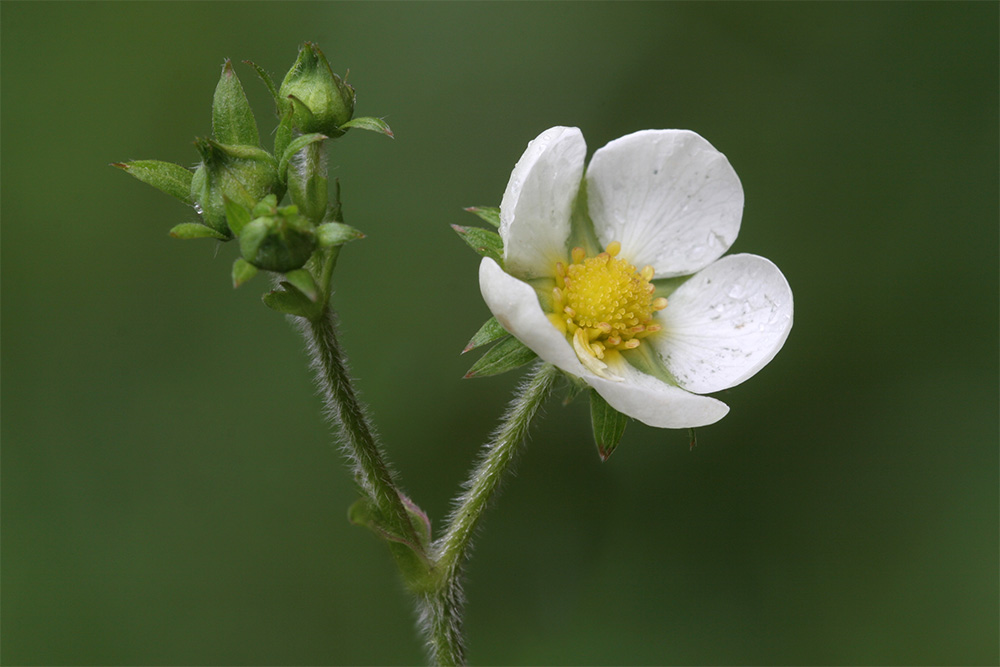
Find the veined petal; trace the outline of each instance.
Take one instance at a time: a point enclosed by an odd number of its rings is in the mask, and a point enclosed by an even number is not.
[[[490,310],[504,328],[537,354],[542,359],[575,376],[587,376],[592,374],[583,367],[565,336],[549,320],[540,305],[534,289],[526,283],[509,275],[492,259],[484,258],[481,263],[479,275],[482,295]]]
[[[668,305],[658,316],[663,329],[662,335],[648,339],[656,348],[668,369],[683,388],[696,393],[715,392],[737,385],[754,375],[774,357],[787,338],[793,323],[793,300],[790,286],[776,265],[765,258],[749,254],[737,254],[723,258],[697,273],[684,283],[670,296]]]
[[[727,405],[713,398],[694,394],[664,382],[633,367],[622,359],[608,367],[610,371],[623,380],[616,382],[589,374],[582,378],[592,387],[615,409],[650,426],[662,428],[691,428],[709,425],[718,421],[728,413],[729,409]]]
[[[587,190],[589,211],[599,241],[604,246],[613,241],[621,242],[621,255],[638,267],[652,265],[658,278],[687,275],[707,266],[726,252],[738,236],[744,201],[742,185],[726,157],[698,134],[685,130],[644,130],[613,140],[594,154],[587,171]]]
[[[547,130],[531,141],[512,171],[501,205],[499,233],[504,242],[504,262],[508,271],[520,277],[531,278],[549,275],[555,262],[566,259],[566,242],[570,232],[570,218],[572,206],[580,188],[587,146],[579,128],[555,127]]]

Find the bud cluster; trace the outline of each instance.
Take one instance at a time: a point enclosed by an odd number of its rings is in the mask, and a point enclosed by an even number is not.
[[[212,113],[212,136],[194,140],[201,160],[193,170],[171,163],[152,160],[140,160],[112,165],[192,206],[199,221],[179,224],[170,231],[175,238],[212,238],[222,241],[237,239],[241,254],[233,268],[233,285],[240,285],[260,270],[284,274],[283,290],[295,290],[294,299],[304,294],[313,302],[327,297],[333,265],[341,244],[363,235],[341,221],[339,190],[330,197],[323,142],[343,136],[352,126],[394,136],[382,119],[353,117],[356,98],[355,89],[334,73],[319,47],[308,42],[301,46],[297,58],[278,89],[265,70],[250,62],[274,98],[278,120],[272,153],[262,148],[257,123],[232,63],[227,59],[214,94]],[[292,204],[278,206],[287,193]]]

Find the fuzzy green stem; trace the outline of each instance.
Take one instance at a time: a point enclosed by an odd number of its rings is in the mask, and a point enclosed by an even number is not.
[[[461,586],[462,572],[475,530],[503,478],[510,467],[537,411],[548,396],[559,371],[549,364],[539,363],[518,388],[493,439],[485,447],[482,457],[457,499],[445,533],[433,546],[436,580],[435,589],[423,597],[423,619],[433,658],[439,665],[460,665],[465,663],[462,623],[464,597]]]
[[[420,543],[400,496],[398,487],[379,447],[366,415],[358,400],[345,364],[336,332],[335,315],[327,306],[320,316],[312,320],[297,318],[307,342],[314,371],[324,399],[328,419],[340,432],[344,450],[351,462],[356,480],[364,495],[372,501],[389,528],[412,545]]]

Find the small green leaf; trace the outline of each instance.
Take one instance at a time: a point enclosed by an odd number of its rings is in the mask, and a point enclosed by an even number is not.
[[[320,246],[326,248],[342,245],[350,241],[366,237],[363,233],[351,226],[338,222],[329,222],[321,224],[317,228],[317,236]]]
[[[233,234],[238,235],[242,230],[251,220],[250,212],[242,205],[223,195],[223,199],[227,223]]]
[[[414,502],[404,494],[400,493],[398,494],[407,512],[421,546],[425,552],[429,550],[432,534],[431,523],[427,514]]]
[[[499,323],[495,317],[490,317],[470,340],[467,345],[462,351],[463,354],[476,348],[496,341],[510,335]]]
[[[233,287],[237,288],[251,279],[258,273],[258,269],[242,258],[235,259],[232,269],[232,277]]]
[[[467,244],[482,256],[492,258],[502,265],[503,249],[503,243],[500,236],[495,232],[477,227],[468,227],[457,225],[450,225]]]
[[[231,61],[227,59],[224,64],[221,77],[215,91],[213,103],[213,133],[216,141],[225,144],[259,146],[259,136],[256,122],[242,86],[232,66]]]
[[[464,377],[469,378],[490,376],[500,374],[529,363],[537,357],[536,353],[525,346],[516,338],[512,336],[501,341],[489,351],[473,365]]]
[[[351,120],[340,126],[339,129],[343,131],[350,128],[355,128],[378,132],[394,139],[394,134],[388,125],[381,119],[373,117],[359,117]]]
[[[500,224],[500,209],[493,207],[468,207],[463,210],[474,214],[495,227],[499,228]]]
[[[601,460],[606,461],[618,446],[624,433],[628,421],[627,417],[610,406],[596,391],[592,391],[590,400],[591,416],[594,437]]]
[[[321,312],[322,306],[312,301],[300,291],[285,282],[282,287],[267,293],[263,295],[262,300],[269,307],[281,313],[303,317],[309,319],[315,319]]]
[[[191,183],[193,176],[193,172],[179,165],[171,163],[153,160],[139,160],[126,163],[112,163],[112,166],[122,169],[134,177],[189,205],[193,204],[191,197]]]
[[[278,170],[279,178],[284,182],[286,179],[289,162],[293,156],[305,147],[313,143],[322,141],[328,138],[325,134],[314,133],[300,136],[290,142],[287,146],[278,164]]]
[[[284,274],[285,280],[305,295],[311,301],[315,302],[319,295],[319,289],[313,277],[309,271],[305,269],[297,269]]]
[[[425,513],[405,496],[399,494],[407,511],[418,542],[414,543],[412,538],[403,536],[389,526],[379,509],[368,499],[360,498],[349,506],[347,516],[349,522],[353,525],[367,528],[380,538],[386,541],[407,586],[414,591],[430,591],[435,581],[426,553],[430,542],[430,525]]]
[[[210,227],[199,223],[182,223],[173,227],[168,234],[174,238],[181,239],[212,238],[220,240],[228,240],[228,238]]]

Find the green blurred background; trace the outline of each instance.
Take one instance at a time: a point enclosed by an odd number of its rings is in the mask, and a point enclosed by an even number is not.
[[[586,403],[551,404],[478,539],[467,586],[470,659],[478,664],[997,664],[998,654],[998,8],[997,3],[829,4],[21,3],[2,4],[2,662],[9,664],[405,664],[424,661],[410,607],[383,544],[344,519],[355,490],[327,431],[296,332],[259,302],[264,280],[233,292],[228,280],[234,247],[171,240],[165,232],[194,213],[107,164],[146,157],[193,164],[193,136],[209,134],[211,97],[223,58],[254,60],[280,79],[302,41],[313,39],[358,90],[358,114],[385,116],[397,140],[355,130],[332,147],[331,172],[342,180],[346,219],[369,234],[342,254],[335,297],[354,373],[408,492],[438,521],[509,396],[518,373],[483,380],[460,379],[472,360],[457,354],[488,313],[478,294],[477,259],[447,226],[476,222],[461,207],[499,204],[511,168],[529,140],[549,125],[579,125],[593,150],[615,137],[643,128],[693,128],[728,155],[744,184],[747,204],[736,251],[763,254],[781,266],[796,293],[796,324],[784,349],[756,378],[721,395],[733,410],[689,451],[687,433],[631,425],[615,457],[601,465],[592,444]],[[274,127],[267,93],[248,67],[238,69],[265,133]]]

